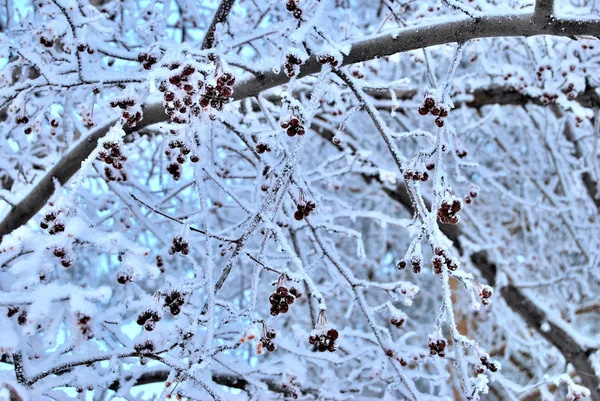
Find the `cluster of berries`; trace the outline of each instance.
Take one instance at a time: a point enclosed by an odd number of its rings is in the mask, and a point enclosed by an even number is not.
[[[66,268],[70,267],[72,265],[73,261],[70,257],[67,256],[67,252],[65,248],[59,247],[57,247],[53,249],[53,255],[56,257],[61,259],[61,265]]]
[[[172,315],[177,316],[181,311],[181,307],[185,302],[183,295],[178,290],[174,290],[165,296],[165,302],[164,307],[169,308]]]
[[[274,316],[287,313],[289,309],[289,305],[293,304],[297,298],[301,297],[301,293],[294,287],[292,287],[288,290],[285,285],[285,276],[282,276],[279,280],[276,290],[270,295],[269,300],[271,304],[270,313],[273,317]]]
[[[308,340],[310,344],[315,346],[316,350],[320,352],[328,351],[333,352],[337,350],[337,341],[339,334],[337,330],[329,327],[327,321],[324,310],[321,310],[318,316],[315,329],[311,331]]]
[[[142,120],[142,114],[140,110],[133,110],[129,109],[136,106],[135,100],[130,98],[119,100],[115,99],[111,100],[109,104],[113,108],[119,107],[122,111],[122,116],[125,120],[128,127],[135,127],[136,123]]]
[[[316,58],[317,62],[321,64],[331,64],[332,67],[336,67],[339,63],[338,62],[333,55],[329,54],[318,54]]]
[[[158,269],[163,273],[165,272],[164,265],[164,261],[162,257],[163,256],[157,255],[156,258],[156,264]]]
[[[94,49],[88,45],[84,44],[79,44],[77,47],[77,51],[80,52],[88,51],[86,52],[91,55],[92,54],[94,53]]]
[[[132,276],[127,272],[123,271],[119,271],[117,274],[117,282],[124,285],[125,284],[132,281]]]
[[[565,89],[565,91],[569,100],[574,100],[578,95],[578,91],[574,89],[574,85],[573,83],[569,83]]]
[[[480,357],[481,364],[479,364],[475,366],[475,370],[477,374],[483,374],[486,370],[486,369],[493,373],[497,372],[499,370],[498,366],[499,365],[495,362],[490,361],[486,355],[484,355]]]
[[[48,48],[50,48],[54,46],[54,41],[51,39],[46,38],[45,36],[41,36],[40,39],[40,43],[44,46]]]
[[[464,149],[456,149],[455,154],[456,152],[457,157],[459,157],[461,159],[465,158],[467,155],[468,154],[466,150]]]
[[[472,203],[472,199],[476,198],[478,196],[478,192],[475,190],[471,190],[469,194],[470,195],[465,196],[464,200],[466,204],[470,204]]]
[[[45,230],[48,229],[48,233],[52,235],[65,231],[65,224],[57,218],[60,211],[56,212],[48,212],[44,217],[40,223],[40,227]]]
[[[91,317],[80,312],[78,312],[77,315],[78,324],[82,335],[88,339],[92,339],[94,336],[92,331],[89,325],[88,324],[91,319]]]
[[[543,92],[541,97],[540,100],[542,103],[542,104],[546,105],[555,101],[559,97],[558,94],[554,93]]]
[[[445,120],[448,116],[448,109],[443,106],[439,105],[438,100],[431,96],[426,96],[423,102],[418,109],[419,114],[424,116],[430,113],[438,118],[435,119],[435,124],[440,128],[444,126]]]
[[[301,136],[305,134],[305,128],[301,123],[298,117],[293,115],[290,119],[282,121],[280,124],[281,128],[286,129],[287,135],[291,137],[297,135]]]
[[[413,255],[410,259],[410,262],[412,266],[412,269],[415,274],[419,274],[421,272],[422,268],[422,261],[421,257],[417,255]],[[400,271],[401,270],[405,269],[407,265],[407,262],[403,259],[402,259],[398,262],[397,267]]]
[[[493,293],[493,290],[489,285],[484,285],[481,290],[479,294],[479,296],[483,305],[488,305],[490,301],[488,300],[492,297]]]
[[[186,145],[180,140],[173,140],[168,143],[169,149],[179,149],[179,153],[176,158],[177,163],[181,164],[185,163],[187,159],[187,155],[191,152],[190,148]],[[195,163],[199,161],[199,157],[196,155],[191,155],[190,158],[191,162]],[[165,154],[167,156],[171,156],[171,151],[166,149]]]
[[[20,308],[19,307],[15,307],[11,306],[12,307],[8,307],[7,316],[9,318],[10,318],[19,312]]]
[[[306,217],[307,217],[314,211],[316,207],[316,203],[311,200],[305,201],[304,197],[304,193],[305,192],[301,191],[299,196],[299,200],[297,205],[297,209],[294,214],[294,218],[298,221],[300,221]]]
[[[171,174],[174,180],[178,181],[181,177],[181,166],[179,163],[175,162],[174,163],[170,163],[167,167],[167,172]]]
[[[302,60],[296,55],[292,53],[288,53],[286,57],[286,62],[284,65],[285,72],[288,77],[291,78],[296,76],[299,72],[299,67],[302,63]]]
[[[296,1],[297,0],[288,0],[286,4],[286,9],[290,12],[291,12],[294,17],[294,18],[299,19],[302,17],[302,10],[297,6]]]
[[[17,117],[15,120],[16,124],[27,124],[29,122],[29,118],[25,115],[21,117]]]
[[[146,341],[135,344],[134,347],[135,351],[142,353],[149,352],[153,352],[155,348],[154,345],[153,341],[149,340],[146,340]]]
[[[339,336],[338,330],[332,328],[328,329],[324,328],[313,330],[309,336],[308,340],[310,344],[315,345],[317,350],[321,352],[327,351],[332,352],[336,351],[338,347],[336,341]]]
[[[28,318],[27,320],[28,314],[26,310],[23,310],[19,316],[18,315],[17,321],[19,325],[24,326],[26,323],[27,325]]]
[[[395,326],[397,327],[395,328],[401,329],[403,326],[405,322],[405,320],[403,317],[399,316],[392,316],[390,319],[390,323]]]
[[[189,246],[188,242],[183,239],[183,237],[179,236],[178,237],[174,237],[172,242],[173,244],[169,250],[168,252],[171,256],[172,255],[179,252],[183,255],[188,255],[189,253]]]
[[[216,86],[209,84],[206,85],[205,92],[202,96],[199,103],[202,108],[206,107],[210,104],[211,107],[219,111],[223,110],[223,104],[231,100],[230,99],[233,93],[233,86],[235,83],[235,77],[229,72],[224,72],[223,74],[217,77],[217,82]]]
[[[436,354],[440,357],[445,357],[445,350],[447,346],[447,343],[445,339],[437,339],[437,340],[430,338],[429,341],[428,345],[430,350],[430,355],[436,355]]]
[[[21,116],[23,117],[16,117],[15,121],[17,125],[18,124],[28,124],[29,122],[29,118],[25,115]],[[31,134],[32,131],[32,127],[30,126],[24,128],[23,132],[27,135]]]
[[[449,271],[456,271],[458,268],[458,264],[451,258],[446,256],[445,250],[439,246],[434,249],[434,255],[432,258],[432,264],[433,270],[435,274],[441,274],[443,270],[443,264],[445,264]]]
[[[257,354],[260,355],[262,354],[262,350],[265,349],[269,352],[275,351],[276,347],[272,340],[276,337],[276,332],[272,328],[267,330],[263,330],[263,335],[257,345]]]
[[[265,152],[271,152],[272,149],[271,149],[269,145],[261,142],[256,145],[256,149],[257,153],[261,154]]]
[[[438,217],[443,224],[451,224],[455,225],[459,222],[459,218],[458,214],[462,208],[462,202],[457,198],[450,201],[445,199],[442,202],[437,214]]]
[[[138,62],[143,63],[143,68],[146,70],[150,70],[157,62],[158,61],[156,56],[151,54],[145,53],[139,53],[137,57]]]
[[[404,172],[403,176],[406,181],[412,180],[417,181],[422,181],[424,182],[428,180],[429,176],[429,175],[426,171],[420,172],[408,169]]]
[[[150,331],[154,330],[157,322],[160,321],[160,317],[157,311],[150,309],[148,309],[138,316],[137,321],[137,325],[144,326],[145,330]]]
[[[115,177],[115,176],[111,167],[120,172],[123,168],[123,163],[127,160],[127,156],[123,155],[120,144],[116,142],[103,142],[103,150],[100,151],[98,157],[106,163],[105,169],[105,173],[107,180],[112,181],[126,181],[126,176],[121,172],[120,177]]]

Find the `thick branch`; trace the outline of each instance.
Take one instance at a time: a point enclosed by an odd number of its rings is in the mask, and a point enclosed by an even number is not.
[[[217,25],[221,23],[225,22],[231,10],[235,0],[222,0],[218,8],[208,29],[202,45],[202,49],[208,49],[213,47],[214,41],[214,35]]]
[[[343,65],[347,65],[424,47],[488,37],[549,35],[570,37],[576,35],[600,36],[600,20],[581,20],[569,19],[553,20],[545,24],[536,23],[533,19],[533,15],[509,15],[465,19],[398,30],[391,34],[382,35],[353,43],[350,51],[343,61]],[[0,225],[0,238],[29,221],[45,204],[54,190],[53,177],[62,184],[66,183],[80,167],[82,161],[86,159],[96,146],[98,140],[106,134],[115,121],[93,131],[60,160],[18,205],[11,209]],[[234,99],[238,100],[257,95],[263,91],[286,83],[289,79],[283,71],[277,74],[268,69],[259,76],[243,81],[235,87]],[[168,120],[161,102],[145,107],[143,119],[135,129],[140,129],[149,125]],[[301,69],[300,77],[319,72],[322,66],[312,56]]]

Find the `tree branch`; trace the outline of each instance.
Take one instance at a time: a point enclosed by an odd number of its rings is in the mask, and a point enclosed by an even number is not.
[[[592,401],[600,401],[600,379],[596,375],[588,357],[594,350],[584,349],[573,337],[554,322],[550,321],[544,312],[520,289],[510,284],[500,289],[499,294],[510,308],[522,317],[527,324],[534,329],[560,352],[568,363],[571,363],[576,370],[582,381],[583,385],[590,388]],[[414,212],[413,202],[404,184],[399,184],[393,188],[385,186],[378,176],[363,175],[363,179],[368,182],[375,180],[381,184],[385,193],[393,200],[404,206],[410,213]],[[478,269],[483,277],[491,286],[495,286],[497,269],[496,264],[490,260],[487,251],[481,251],[470,255],[470,259],[474,267]],[[453,243],[460,254],[464,255],[464,251],[459,240],[463,235],[460,225],[441,225],[441,230]],[[327,139],[331,140],[335,134],[320,125],[318,132]],[[544,321],[550,325],[550,330],[544,332],[541,328]],[[345,145],[354,153],[356,149],[350,144]]]
[[[217,25],[217,24],[225,22],[231,10],[235,0],[222,0],[218,8],[208,29],[202,45],[202,50],[208,49],[213,47],[214,41],[214,35]]]
[[[554,0],[536,0],[535,5],[534,14],[534,18],[540,21],[548,21],[553,18],[554,8]]]
[[[523,15],[491,16],[474,19],[465,19],[402,29],[353,43],[350,51],[343,61],[343,66],[420,48],[456,42],[464,42],[472,39],[492,37],[551,35],[569,37],[580,35],[600,36],[600,20],[555,19],[545,24],[533,19],[533,13]],[[45,204],[54,191],[53,178],[64,185],[80,167],[82,161],[86,159],[96,147],[97,143],[118,121],[113,121],[93,131],[62,158],[8,214],[0,224],[0,237],[10,233],[31,219]],[[236,85],[233,100],[239,100],[257,95],[263,91],[286,83],[289,79],[282,70],[278,75],[268,68],[260,76],[251,78]],[[137,130],[159,122],[167,121],[169,117],[165,113],[162,103],[148,105],[144,110],[144,119],[134,128]],[[306,76],[318,72],[322,67],[313,55],[302,67],[298,77]]]

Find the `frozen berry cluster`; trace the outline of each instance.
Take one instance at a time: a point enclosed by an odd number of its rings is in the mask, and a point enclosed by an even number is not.
[[[293,114],[289,119],[285,120],[280,123],[281,128],[285,129],[288,136],[292,137],[296,135],[301,136],[305,134],[305,129],[303,125],[298,117]]]
[[[61,259],[61,265],[66,268],[70,267],[72,265],[73,261],[67,254],[67,252],[65,248],[61,247],[57,247],[53,249],[53,255],[56,257]]]
[[[481,364],[476,365],[475,368],[476,373],[479,374],[485,373],[486,369],[493,373],[497,372],[499,370],[498,363],[496,362],[490,361],[488,355],[484,355],[480,357]]]
[[[299,221],[300,221],[306,217],[307,217],[315,210],[316,206],[315,202],[311,200],[305,202],[302,198],[297,205],[297,209],[294,214],[294,218]]]
[[[257,354],[262,354],[262,349],[266,349],[269,352],[274,352],[276,348],[275,344],[274,344],[273,340],[276,336],[276,331],[272,329],[268,329],[264,331],[264,332],[262,337],[257,345]]]
[[[87,338],[88,339],[92,339],[94,336],[92,332],[91,328],[88,323],[90,322],[91,318],[91,317],[80,312],[78,312],[76,316],[77,317],[78,325],[83,336]]]
[[[113,108],[119,107],[122,111],[122,116],[126,122],[126,126],[133,127],[142,119],[142,114],[139,108],[135,108],[136,104],[135,100],[131,98],[127,98],[125,99],[115,99],[111,100],[109,104]]]
[[[137,321],[137,325],[144,326],[145,330],[150,331],[154,330],[156,323],[160,321],[160,316],[156,310],[148,309],[138,316]]]
[[[142,353],[153,352],[155,348],[153,341],[149,340],[146,340],[146,341],[135,344],[134,347],[135,351]]]
[[[475,190],[471,190],[469,194],[466,196],[465,196],[464,200],[466,204],[471,204],[474,198],[475,198],[478,196],[478,192]]]
[[[434,254],[432,258],[432,264],[433,270],[435,274],[441,274],[443,271],[443,265],[445,264],[449,271],[456,271],[458,268],[458,264],[450,257],[446,256],[446,251],[440,247],[436,247],[434,250]]]
[[[493,290],[490,286],[486,285],[484,285],[481,290],[479,294],[479,296],[483,305],[488,305],[493,294]]]
[[[410,169],[406,169],[403,175],[404,179],[407,181],[411,180],[416,181],[422,181],[424,182],[428,180],[429,176],[428,172],[424,171],[420,172],[415,170]]]
[[[412,269],[415,274],[419,274],[421,272],[422,268],[422,259],[421,257],[417,255],[413,255],[410,259],[410,264],[411,262]],[[397,267],[400,271],[401,270],[405,269],[407,265],[407,262],[403,259],[402,259],[398,262]]]
[[[132,277],[130,273],[125,271],[119,271],[117,274],[117,282],[124,285],[125,284],[132,281]]]
[[[291,12],[294,17],[294,18],[299,19],[301,18],[303,13],[301,9],[298,7],[297,2],[296,0],[288,0],[286,3],[286,9],[290,12]]]
[[[195,67],[189,63],[182,65],[177,62],[169,64],[162,65],[172,71],[172,75],[167,80],[159,83],[158,90],[163,93],[165,111],[171,118],[172,122],[179,124],[186,124],[189,120],[190,114],[193,116],[198,116],[202,110],[209,106],[216,110],[222,110],[224,104],[230,101],[233,93],[233,86],[235,82],[235,78],[231,72],[223,72],[215,76],[216,84],[209,83],[205,83],[206,73],[201,72],[202,78],[198,79]],[[212,57],[212,62],[217,58]]]
[[[164,273],[165,271],[164,265],[164,261],[161,255],[157,255],[156,258],[156,264],[157,268],[162,272],[160,273]]]
[[[286,62],[284,65],[285,74],[290,78],[295,77],[299,72],[299,67],[302,63],[302,62],[301,58],[296,55],[292,53],[290,53],[286,55]]]
[[[176,162],[172,162],[166,168],[168,173],[172,175],[174,180],[178,181],[181,177],[182,170],[181,168],[181,164],[180,164]]]
[[[466,157],[468,153],[467,152],[465,149],[456,149],[456,151],[455,152],[458,158],[462,159]]]
[[[183,239],[183,237],[179,236],[173,238],[172,245],[168,252],[171,256],[172,255],[176,253],[180,253],[183,255],[188,255],[189,253],[189,246],[188,242]]]
[[[271,304],[270,313],[272,316],[276,316],[280,314],[284,314],[288,312],[289,306],[295,302],[296,298],[300,298],[301,294],[295,287],[292,287],[288,290],[285,286],[285,279],[280,279],[277,287],[275,291],[270,295],[269,300]]]
[[[180,139],[178,139],[169,141],[168,146],[170,148],[165,151],[165,155],[169,157],[174,156],[171,150],[178,149],[179,153],[175,156],[175,160],[180,164],[184,164],[187,160],[187,156],[189,155],[191,151],[189,147]],[[190,161],[194,163],[198,162],[200,158],[195,155],[190,155]]]
[[[25,115],[24,115],[20,117],[16,117],[15,120],[16,124],[28,124],[29,120],[29,118]]]
[[[143,53],[139,53],[137,57],[137,61],[143,64],[143,68],[146,70],[150,70],[156,64],[158,60],[156,56],[155,55],[142,52]]]
[[[235,83],[235,77],[229,72],[225,72],[218,76],[216,87],[209,83],[205,87],[205,91],[201,98],[199,103],[202,108],[206,107],[209,105],[214,109],[221,111],[225,103],[229,101],[233,93],[233,86]]]
[[[319,352],[323,352],[327,351],[332,352],[336,351],[338,347],[336,341],[340,335],[336,329],[330,328],[326,330],[324,329],[316,329],[311,332],[308,339],[309,343],[316,346],[316,348]]]
[[[390,318],[390,323],[396,327],[396,328],[401,329],[403,326],[405,322],[405,320],[404,318],[400,316],[395,315]]]
[[[17,318],[17,320],[18,324],[22,326],[26,324],[27,322],[27,311],[23,309]],[[9,306],[7,313],[7,317],[10,318],[19,313],[20,309],[18,306],[11,306],[10,308]]]
[[[65,231],[65,225],[58,217],[60,211],[56,212],[52,211],[46,214],[40,223],[40,227],[45,230],[47,229],[49,234],[54,235],[61,232]]]
[[[271,152],[271,147],[267,144],[260,142],[256,145],[256,149],[257,153],[261,154],[265,152]]]
[[[81,53],[84,52],[86,52],[91,55],[92,54],[94,54],[94,49],[90,46],[86,44],[82,43],[79,43],[77,47],[77,51]]]
[[[19,316],[17,317],[17,321],[19,325],[24,326],[28,321],[28,315],[27,310],[23,310]]]
[[[175,316],[181,312],[181,306],[184,306],[185,300],[183,294],[176,290],[174,290],[165,296],[165,300],[164,307],[169,309],[171,314]]]
[[[99,151],[98,157],[106,164],[105,169],[105,173],[107,181],[118,181],[116,182],[126,181],[126,175],[121,171],[127,158],[122,152],[121,145],[117,142],[103,142],[103,150]],[[113,169],[120,173],[118,177],[114,175]]]
[[[448,200],[446,199],[443,200],[439,209],[438,210],[437,215],[440,221],[444,224],[451,224],[455,225],[459,222],[459,218],[458,214],[462,208],[462,203],[460,199],[456,198]]]
[[[319,64],[329,64],[333,67],[337,67],[339,63],[338,62],[334,56],[330,54],[320,54],[318,55],[317,55],[316,59]]]
[[[445,357],[445,350],[447,346],[447,343],[445,339],[439,339],[435,340],[430,338],[428,345],[430,350],[430,355],[437,355],[440,357]]]
[[[9,318],[10,318],[19,312],[19,307],[15,307],[11,306],[12,307],[8,307],[7,316]]]
[[[54,41],[51,39],[46,38],[45,36],[41,36],[40,39],[40,43],[45,47],[50,48],[54,46]]]
[[[445,120],[448,116],[448,109],[442,105],[440,105],[437,99],[429,95],[425,97],[423,102],[418,109],[419,114],[424,116],[430,113],[434,116],[436,116],[435,123],[440,128],[444,126]]]

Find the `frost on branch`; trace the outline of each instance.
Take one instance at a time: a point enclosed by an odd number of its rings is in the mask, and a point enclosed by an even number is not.
[[[319,0],[153,2],[37,0],[0,6],[0,259],[0,399],[137,399],[142,384],[150,384],[161,399],[269,400],[280,399],[534,400],[598,400],[599,273],[598,62],[598,10],[593,1],[564,2],[542,27],[532,13],[551,2],[495,2],[486,0],[430,2]]]

